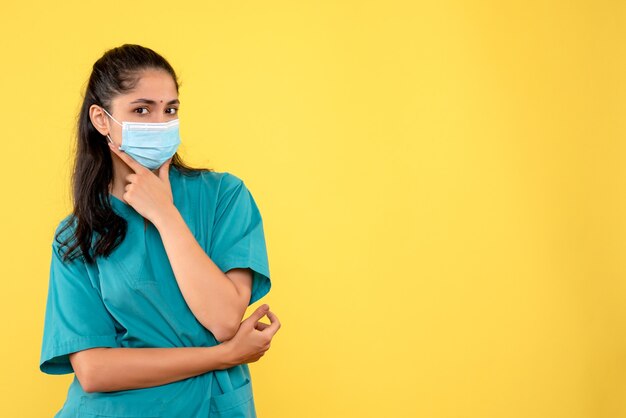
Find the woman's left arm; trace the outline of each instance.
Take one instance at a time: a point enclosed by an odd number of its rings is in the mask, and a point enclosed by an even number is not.
[[[246,311],[251,294],[252,276],[251,270],[246,268],[231,269],[226,273],[222,272],[201,247],[188,227],[177,208],[173,204],[167,212],[163,210],[161,216],[155,219],[155,226],[159,232],[180,289],[190,309],[201,324],[212,332],[218,341],[222,342],[231,338],[235,335]]]

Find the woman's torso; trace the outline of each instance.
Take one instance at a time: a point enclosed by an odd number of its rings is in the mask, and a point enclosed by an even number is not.
[[[212,333],[201,325],[188,307],[178,286],[158,230],[131,207],[112,195],[111,203],[115,211],[128,221],[128,229],[124,241],[106,258],[98,257],[94,265],[86,265],[89,277],[99,290],[103,301],[115,321],[119,347],[208,347],[218,344]],[[255,417],[250,374],[247,363],[224,370],[209,372],[201,375],[159,386],[111,392],[85,393],[76,377],[69,388],[65,405],[54,418],[76,417],[207,417]],[[170,167],[170,180],[175,205],[199,244],[208,255],[217,194],[220,178],[224,173],[206,172],[196,177],[183,176],[175,167]]]

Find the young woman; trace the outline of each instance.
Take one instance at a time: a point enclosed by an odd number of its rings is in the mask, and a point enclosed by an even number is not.
[[[179,80],[166,59],[147,47],[127,44],[107,51],[93,66],[78,121],[77,152],[72,180],[74,211],[59,222],[54,236],[39,370],[49,374],[75,373],[64,406],[54,417],[256,417],[249,365],[264,355],[281,323],[265,304],[242,321],[246,308],[269,292],[271,284],[261,215],[253,197],[242,180],[231,173],[187,167],[176,152],[180,142],[178,111]],[[271,324],[260,322],[266,314]]]

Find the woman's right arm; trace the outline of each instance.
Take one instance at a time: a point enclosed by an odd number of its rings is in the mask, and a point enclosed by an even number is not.
[[[105,392],[156,386],[184,379],[205,373],[209,371],[227,368],[232,366],[228,359],[228,352],[223,343],[209,347],[139,348],[106,348],[102,347],[83,350],[68,355],[76,375],[85,392]]]
[[[211,347],[183,347],[163,348],[157,347],[141,348],[119,347],[121,348],[101,347],[82,350],[69,355],[75,374],[85,392],[105,392],[157,386],[199,375],[210,371],[228,368],[240,364],[258,361],[270,347],[271,340],[281,325],[276,316],[267,305],[262,305],[240,324],[238,331],[232,339]],[[269,325],[258,321],[267,314],[271,322]]]

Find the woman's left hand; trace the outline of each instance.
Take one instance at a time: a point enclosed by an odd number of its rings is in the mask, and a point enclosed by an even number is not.
[[[140,214],[154,224],[160,219],[166,216],[168,212],[175,208],[173,202],[173,197],[169,180],[169,167],[171,162],[171,158],[161,165],[158,170],[158,175],[156,175],[149,169],[145,167],[135,160],[129,155],[122,151],[117,149],[109,143],[109,148],[135,172],[125,176],[127,183],[125,187],[124,200],[129,204]]]

